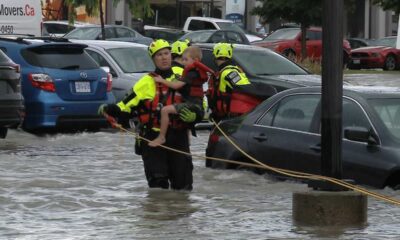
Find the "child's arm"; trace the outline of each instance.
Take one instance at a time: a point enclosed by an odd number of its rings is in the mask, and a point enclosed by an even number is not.
[[[182,81],[168,81],[164,79],[160,76],[158,76],[160,75],[152,77],[154,78],[154,79],[157,83],[161,83],[169,87],[170,88],[175,89],[179,89],[185,85],[186,83]]]

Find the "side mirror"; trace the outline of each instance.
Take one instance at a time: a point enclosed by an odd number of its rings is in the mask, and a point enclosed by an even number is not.
[[[103,69],[106,73],[110,73],[110,67],[106,66],[102,66],[99,68]]]
[[[379,144],[379,140],[376,135],[372,130],[373,129],[369,130],[367,128],[363,127],[346,127],[344,130],[344,137],[349,140],[360,142],[364,142],[369,144],[371,145],[375,145]]]

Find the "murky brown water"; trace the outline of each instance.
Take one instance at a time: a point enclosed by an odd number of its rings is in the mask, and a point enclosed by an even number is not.
[[[326,228],[298,228],[292,224],[291,213],[292,191],[308,189],[305,184],[294,182],[279,182],[265,175],[257,175],[247,171],[213,170],[204,167],[204,160],[194,159],[194,190],[190,192],[181,192],[161,190],[149,190],[144,177],[141,159],[133,154],[133,140],[131,136],[108,132],[73,134],[62,134],[42,137],[38,137],[19,131],[12,130],[6,139],[0,141],[0,239],[155,239],[400,239],[400,207],[369,198],[368,225],[362,228],[350,229]],[[193,138],[193,153],[204,154],[208,131],[199,132],[199,138]],[[400,192],[385,189],[378,191],[400,199]]]

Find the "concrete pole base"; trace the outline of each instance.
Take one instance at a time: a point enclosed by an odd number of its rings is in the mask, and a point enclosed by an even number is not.
[[[292,214],[294,223],[298,225],[307,226],[361,226],[367,223],[367,196],[355,192],[349,191],[332,192],[324,191],[311,191],[309,192],[297,192],[293,193],[292,204]]]

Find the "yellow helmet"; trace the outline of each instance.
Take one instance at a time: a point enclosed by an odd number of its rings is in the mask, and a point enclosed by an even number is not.
[[[191,40],[187,39],[184,41],[176,41],[171,45],[172,49],[171,48],[171,53],[176,55],[181,56],[186,48],[189,46],[190,41]]]
[[[213,54],[215,58],[222,58],[220,57],[230,58],[228,59],[232,58],[233,51],[233,47],[232,44],[226,43],[218,43],[214,46],[213,50]]]
[[[154,41],[149,45],[148,50],[150,56],[153,57],[155,53],[162,49],[166,48],[171,49],[171,47],[169,43],[165,40],[162,39],[158,39]]]

